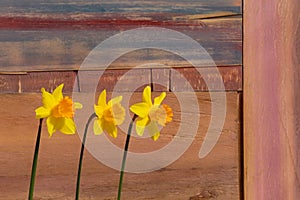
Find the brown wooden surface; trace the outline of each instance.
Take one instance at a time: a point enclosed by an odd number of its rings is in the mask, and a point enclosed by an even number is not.
[[[142,174],[125,174],[123,194],[123,199],[174,199],[178,200],[189,199],[211,199],[228,200],[239,199],[240,159],[239,148],[240,132],[239,107],[238,94],[234,92],[227,92],[227,113],[224,128],[217,144],[209,155],[203,159],[199,159],[198,154],[211,117],[210,112],[211,103],[208,92],[196,93],[201,108],[200,125],[198,132],[190,148],[174,163],[158,171]],[[0,124],[0,176],[0,199],[11,200],[26,199],[29,185],[31,166],[38,123],[34,115],[34,109],[41,105],[41,94],[0,94],[0,103],[1,121],[5,122]],[[55,133],[52,138],[48,137],[46,127],[43,126],[36,181],[35,199],[74,199],[77,167],[81,142],[77,135],[64,135],[60,133]],[[116,199],[119,172],[104,165],[95,159],[86,150],[83,164],[81,194],[80,199]],[[172,93],[168,94],[165,102],[174,108],[174,121],[164,128],[160,139],[156,142],[149,139],[142,139],[132,138],[129,149],[134,152],[147,152],[159,149],[172,140],[180,122],[180,111],[178,102]],[[125,139],[124,134],[120,133],[118,138],[111,141],[123,148]],[[132,101],[139,101],[142,93],[135,93]],[[191,92],[185,95],[193,95]]]
[[[208,1],[204,0],[200,0],[196,2],[192,0],[179,1],[169,0],[158,1],[150,0],[146,1],[134,0],[126,0],[110,1],[106,0],[100,1],[85,1],[79,0],[75,1],[69,0],[52,0],[51,2],[47,2],[39,0],[16,0],[12,2],[8,0],[3,0],[1,3],[1,14],[8,14],[20,15],[25,14],[40,14],[42,13],[50,15],[65,14],[75,14],[82,13],[86,14],[103,13],[119,13],[124,15],[135,12],[152,15],[154,13],[170,13],[185,15],[197,13],[208,14],[220,11],[229,12],[241,13],[241,0],[212,0]]]
[[[130,70],[128,69],[105,70],[101,77],[93,71],[80,71],[80,74],[76,71],[63,71],[41,72],[30,72],[18,74],[0,74],[0,93],[22,93],[39,92],[42,87],[51,92],[55,87],[61,83],[65,84],[64,91],[69,92],[74,91],[91,92],[91,88],[96,87],[89,81],[93,80],[98,82],[99,79],[97,90],[100,91],[104,90],[113,91],[115,85],[124,74]],[[137,81],[137,77],[144,79],[148,84],[162,82],[167,88],[156,84],[153,89],[156,91],[174,91],[179,92],[187,91],[189,84],[196,91],[209,91],[203,77],[204,74],[207,80],[212,82],[219,78],[209,67],[201,69],[203,74],[200,74],[195,68],[189,67],[172,69],[168,68],[155,69],[133,69],[134,76],[126,76],[126,84],[122,86],[123,91],[129,91],[128,86],[133,82]],[[226,91],[238,91],[242,90],[242,66],[229,66],[227,67],[218,67],[219,72],[223,80],[223,83]],[[222,89],[222,85],[216,84],[209,90],[212,91],[218,91]]]
[[[300,55],[299,50],[299,40],[300,36],[299,25],[299,21],[300,5],[298,0],[285,1],[279,0],[269,1],[245,0],[244,28],[244,107],[245,165],[245,196],[247,200],[268,200],[279,199],[296,200],[300,199],[300,173],[299,156],[300,148],[299,125],[299,103],[300,99],[299,86],[300,75],[299,60]]]
[[[242,39],[241,0],[213,0],[209,1],[201,0],[196,2],[189,0],[184,2],[167,0],[161,1],[114,1],[86,2],[81,0],[74,2],[68,0],[45,2],[38,0],[18,0],[13,2],[6,0],[2,0],[0,10],[0,56],[0,72],[16,72],[66,70],[77,70],[90,51],[107,38],[125,30],[150,26],[167,28],[179,31],[189,36],[200,43],[210,54],[218,66],[241,65]],[[182,62],[171,55],[154,52],[147,50],[141,50],[122,57],[120,62],[112,67],[127,68],[128,59],[132,65],[137,61],[159,62],[166,64],[175,62],[177,66],[182,66]]]
[[[153,26],[175,30],[187,35],[201,44],[213,58],[223,80],[227,97],[227,113],[223,132],[217,144],[211,153],[203,159],[199,159],[198,154],[211,118],[211,107],[210,92],[219,92],[224,88],[219,84],[213,84],[209,91],[203,78],[212,82],[219,80],[213,72],[211,66],[205,66],[201,69],[206,73],[201,74],[181,57],[165,51],[155,49],[142,49],[128,53],[115,60],[103,74],[97,87],[98,92],[105,88],[110,92],[128,70],[135,70],[135,75],[127,76],[121,92],[128,92],[131,84],[141,80],[151,85],[154,91],[169,91],[166,101],[174,106],[174,122],[165,128],[160,139],[156,142],[145,139],[132,139],[130,149],[135,152],[147,152],[161,148],[172,140],[180,122],[180,107],[172,92],[178,92],[189,97],[189,83],[195,91],[201,107],[200,127],[192,145],[176,162],[158,171],[142,174],[125,174],[123,200],[157,199],[194,200],[204,199],[237,200],[244,196],[241,188],[240,119],[241,105],[239,92],[242,88],[242,0],[226,0],[146,1],[114,0],[97,2],[93,1],[54,0],[50,2],[38,0],[1,0],[0,5],[0,110],[1,114],[0,135],[0,199],[6,200],[25,199],[28,191],[32,158],[38,122],[34,118],[34,109],[41,105],[40,87],[50,91],[61,83],[65,83],[64,92],[70,93],[74,91],[84,95],[95,87],[90,81],[97,81],[100,77],[94,74],[100,69],[90,68],[83,71],[78,71],[84,59],[93,48],[106,39],[120,32],[136,28]],[[44,125],[43,130],[35,193],[36,199],[74,199],[77,166],[81,142],[78,135],[68,136],[57,133],[49,139]],[[83,165],[81,199],[116,199],[119,172],[105,166],[86,152]],[[161,63],[158,67],[131,68],[147,63]],[[123,147],[125,139],[123,133],[113,143]],[[133,99],[140,95],[141,88],[139,88]],[[156,84],[160,80],[165,86]]]
[[[0,72],[52,71],[55,70],[78,70],[85,57],[89,54],[92,49],[106,39],[122,31],[134,28],[149,26],[141,23],[133,26],[128,25],[122,25],[125,27],[113,26],[97,30],[97,26],[89,29],[83,28],[59,29],[51,28],[29,30],[25,29],[14,29],[0,28],[1,41],[0,42],[1,47],[0,52],[1,57],[0,62]],[[241,65],[242,38],[241,17],[225,17],[216,19],[194,20],[187,21],[185,25],[175,23],[167,27],[163,24],[156,27],[170,28],[185,34],[200,43],[208,52],[212,56],[217,66]],[[113,63],[110,67],[117,68],[127,68],[133,65],[136,66],[143,61],[155,63],[159,62],[171,66],[182,67],[186,66],[186,62],[181,58],[173,54],[156,50],[150,50],[144,49],[129,53],[121,57],[118,61]],[[110,19],[105,23],[110,24]]]

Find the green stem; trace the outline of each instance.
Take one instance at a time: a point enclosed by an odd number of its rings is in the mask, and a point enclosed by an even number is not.
[[[36,172],[38,157],[40,143],[41,131],[43,118],[42,117],[39,121],[39,126],[36,141],[34,155],[32,166],[31,176],[29,192],[28,200],[32,200],[33,198],[34,189],[35,181]]]
[[[78,168],[77,180],[76,189],[76,198],[74,199],[78,200],[79,198],[80,183],[81,173],[83,157],[85,146],[86,137],[89,125],[92,120],[92,119],[96,117],[96,115],[94,112],[89,118],[86,124],[84,133],[82,142],[80,156]]]
[[[123,182],[124,172],[126,161],[128,149],[130,139],[132,128],[134,122],[137,117],[137,115],[134,115],[132,120],[129,126],[125,144],[123,157],[122,162],[121,170],[120,175],[119,185],[118,192],[118,198],[116,199],[120,200],[121,198],[122,186]]]

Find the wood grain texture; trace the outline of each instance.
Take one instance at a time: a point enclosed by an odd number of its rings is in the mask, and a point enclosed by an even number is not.
[[[297,51],[297,42],[300,36],[298,29],[299,25],[299,20],[300,6],[297,0],[286,1],[276,0],[271,2],[259,1],[245,0],[244,27],[244,39],[244,112],[245,162],[245,196],[247,200],[261,200],[282,199],[295,200],[300,198],[300,182],[299,176],[300,172],[299,157],[300,142],[299,131],[299,105],[300,95],[299,91],[300,69],[297,59],[300,55]]]
[[[110,36],[125,30],[148,26],[168,28],[179,31],[193,38],[206,48],[218,65],[224,65],[241,64],[241,1],[237,0],[191,1],[156,1],[109,1],[93,2],[80,1],[73,2],[67,0],[46,2],[42,1],[9,1],[3,0],[0,6],[0,43],[1,47],[0,52],[0,71],[33,71],[74,70],[78,69],[83,60],[92,49]],[[132,61],[146,59],[144,55],[141,59],[138,53]],[[158,57],[151,60],[158,61]]]
[[[201,108],[200,125],[192,144],[184,154],[174,163],[160,170],[149,173],[135,174],[126,173],[124,181],[123,194],[124,199],[140,200],[145,199],[179,200],[186,199],[204,199],[235,200],[239,199],[239,168],[240,156],[238,147],[240,130],[238,94],[234,92],[227,92],[227,113],[223,131],[218,143],[207,157],[199,159],[198,154],[211,118],[211,102],[208,92],[196,93]],[[0,199],[12,200],[24,199],[27,195],[29,185],[31,164],[38,123],[34,115],[34,109],[41,105],[41,94],[1,94],[0,99],[0,105],[1,119],[6,121],[0,124],[0,172],[1,176],[0,183]],[[42,134],[36,181],[35,194],[35,199],[74,199],[77,167],[81,144],[78,135],[64,135],[57,132],[49,139],[44,123]],[[116,198],[119,175],[119,172],[106,166],[94,158],[87,150],[84,156],[80,199],[112,200]],[[155,142],[148,138],[141,139],[133,137],[130,144],[129,150],[133,152],[148,152],[160,149],[166,145],[174,138],[181,120],[181,113],[179,103],[173,93],[168,93],[164,102],[172,106],[174,113],[174,120],[162,130],[161,137]],[[122,148],[126,137],[120,129],[118,138],[110,140]],[[133,93],[132,102],[140,101],[141,93]],[[187,97],[193,93],[181,93]],[[154,97],[160,94],[155,92]],[[85,124],[86,119],[82,119]],[[21,110],[23,112],[15,112]],[[191,104],[189,106],[196,106]]]
[[[116,70],[110,70],[100,71],[80,71],[78,74],[79,87],[81,92],[94,92],[95,90],[99,92],[105,89],[108,91],[115,91],[132,92],[136,90],[130,88],[130,86],[137,82],[142,81],[149,85],[151,82],[151,78],[150,69],[134,69],[129,75],[125,74],[130,70],[126,69],[120,69]],[[120,81],[121,78],[122,80],[121,90],[115,89],[116,84]],[[139,91],[143,91],[142,87]],[[140,85],[141,86],[144,84]]]
[[[219,91],[223,90],[230,91],[237,91],[242,90],[242,66],[230,66],[226,67],[218,67],[218,73],[214,72],[211,68],[201,68],[200,73],[194,68],[180,68],[176,69],[177,73],[171,73],[170,77],[171,82],[170,87],[171,85],[171,91],[191,91],[192,88],[195,91]],[[215,83],[209,88],[205,82]],[[222,79],[222,83],[219,82],[220,76]]]
[[[62,83],[64,83],[64,88],[66,92],[78,91],[78,84],[76,84],[77,78],[77,73],[73,71],[61,72],[54,71],[50,72],[28,73],[24,75],[19,75],[20,81],[19,88],[19,92],[23,92],[28,93],[28,92],[39,93],[41,90],[41,88],[45,88],[48,91],[53,91],[56,87]]]
[[[19,89],[20,87],[20,79],[19,75],[13,74],[0,74],[0,93],[16,93],[20,91]]]
[[[64,90],[67,92],[77,91],[86,92],[91,92],[94,90],[101,91],[105,89],[108,91],[116,91],[115,87],[121,79],[122,83],[122,88],[117,90],[124,91],[131,91],[136,90],[129,87],[134,83],[144,83],[149,85],[153,84],[153,91],[172,91],[177,92],[192,91],[208,91],[206,81],[218,83],[218,79],[222,78],[224,87],[219,84],[212,84],[210,91],[219,91],[225,89],[225,91],[238,91],[242,90],[242,66],[228,66],[226,67],[218,67],[219,74],[217,74],[211,70],[211,67],[201,69],[200,72],[196,69],[191,67],[179,68],[172,68],[128,69],[111,69],[99,71],[63,71],[29,72],[21,74],[0,74],[0,93],[39,93],[41,88],[45,88],[47,91],[51,91],[61,83],[65,84]],[[140,92],[143,88],[135,88]],[[205,80],[203,78],[205,75]]]
[[[211,1],[201,0],[196,1],[190,0],[181,1],[175,0],[167,0],[159,1],[149,0],[145,1],[137,0],[115,0],[107,1],[109,0],[96,1],[88,0],[90,1],[76,0],[77,1],[69,0],[53,0],[49,2],[41,0],[17,0],[13,1],[6,0],[2,0],[0,10],[2,14],[40,14],[42,13],[51,15],[64,14],[75,14],[81,13],[85,14],[102,13],[123,13],[121,14],[136,13],[150,14],[157,13],[172,13],[184,15],[188,14],[211,13],[223,11],[238,13],[241,13],[241,0],[209,0]]]
[[[97,92],[106,89],[109,91],[134,91],[131,86],[137,84],[142,87],[144,82],[144,84],[153,85],[153,91],[159,91],[188,92],[197,91],[195,92],[203,91],[219,91],[223,90],[228,91],[237,91],[242,89],[242,68],[241,66],[231,67],[218,67],[219,74],[216,74],[210,67],[201,69],[201,75],[195,68],[189,67],[172,69],[164,68],[139,69],[125,70],[127,69],[119,70],[108,70],[104,71],[100,78],[98,71],[80,71],[78,76],[80,91],[88,92],[92,92],[96,86],[95,83],[98,83]],[[209,89],[205,81],[212,83],[216,82]],[[224,85],[217,84],[221,77]],[[116,84],[121,84],[122,87],[115,88]],[[140,92],[143,88],[135,88]],[[121,80],[121,83],[117,82]]]
[[[116,20],[116,25],[111,24],[111,19],[105,20],[101,23],[109,27],[102,26],[96,19],[90,19],[93,23],[86,27],[86,23],[84,19],[77,20],[84,25],[74,25],[74,27],[68,28],[68,21],[62,23],[62,28],[48,28],[49,23],[43,22],[47,28],[41,28],[37,27],[32,30],[20,29],[15,28],[9,29],[5,28],[0,31],[0,44],[2,47],[0,50],[0,71],[3,72],[13,71],[18,72],[23,71],[42,71],[65,70],[78,70],[84,59],[90,52],[94,48],[106,39],[122,31],[137,28],[148,26],[153,26],[172,29],[180,32],[190,37],[200,43],[212,57],[217,66],[230,65],[241,65],[242,47],[242,22],[240,17],[224,17],[226,18],[208,19],[203,20],[199,19],[191,20],[181,23],[174,21],[168,21],[169,25],[159,21],[162,24],[153,25],[142,22],[140,23],[133,21],[122,25],[122,22]],[[179,67],[185,67],[183,59],[171,53],[154,50],[148,50],[144,49],[126,54],[119,59],[119,62],[114,62],[111,67],[118,68],[125,68],[129,65],[136,65],[142,62],[158,62],[163,64],[176,65]],[[28,26],[33,23],[29,21],[24,24]],[[43,16],[41,19],[37,19],[37,21],[44,20]],[[71,18],[70,23],[75,20]],[[54,19],[54,24],[57,24]]]
[[[175,77],[171,70],[163,67],[139,67],[134,74],[126,77],[122,92],[133,92],[128,89],[132,84],[143,80],[153,86],[153,91],[171,91],[178,92],[189,99],[189,95],[195,95],[186,91],[187,81],[182,81],[181,76],[189,80],[195,90],[201,108],[200,123],[197,134],[188,150],[175,162],[161,170],[142,174],[125,174],[123,195],[124,199],[137,200],[147,199],[178,200],[186,199],[195,200],[203,199],[238,200],[242,196],[241,192],[240,117],[240,98],[236,91],[242,88],[242,15],[241,0],[191,0],[179,1],[175,0],[153,1],[125,0],[113,1],[54,0],[50,2],[42,0],[1,0],[0,5],[0,119],[6,123],[0,123],[0,199],[11,200],[26,198],[29,186],[30,172],[37,126],[33,110],[41,105],[40,87],[45,87],[49,92],[61,82],[65,83],[64,93],[70,94],[73,90],[84,96],[95,86],[98,92],[105,88],[109,91],[113,90],[116,83],[132,68],[147,63],[159,63],[171,67],[182,75]],[[83,60],[93,48],[109,37],[126,30],[148,26],[166,28],[178,31],[192,38],[201,44],[213,58],[224,81],[227,98],[227,114],[221,137],[213,150],[207,157],[200,159],[198,155],[212,117],[211,112],[212,103],[203,79],[186,60],[174,54],[160,50],[144,49],[125,54],[113,62],[100,78],[95,68],[78,71]],[[64,135],[57,132],[49,139],[44,123],[43,129],[36,183],[35,194],[36,199],[74,199],[75,185],[78,160],[81,143],[78,135]],[[112,200],[116,198],[119,176],[119,172],[104,165],[86,151],[83,165],[81,193],[80,199]],[[156,143],[149,139],[131,138],[130,151],[143,153],[160,149],[176,137],[183,141],[188,138],[175,136],[181,121],[181,105],[172,92],[168,92],[165,102],[172,106],[175,120],[163,129],[160,139]],[[110,141],[122,148],[124,144],[125,134],[120,130],[118,139]],[[142,88],[138,88],[130,101],[135,102],[140,99]],[[218,92],[220,86],[216,85],[211,92]],[[197,112],[193,103],[187,105]],[[89,84],[99,80],[98,86]],[[166,87],[155,83],[163,81]],[[210,71],[211,66],[205,66],[205,70]],[[193,121],[189,120],[188,125],[193,125]],[[2,94],[17,92],[21,94]],[[214,80],[215,76],[211,75],[210,80]],[[80,119],[84,124],[87,119]],[[191,116],[197,115],[192,111]]]

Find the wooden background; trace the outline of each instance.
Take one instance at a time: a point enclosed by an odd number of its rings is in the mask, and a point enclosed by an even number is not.
[[[157,62],[172,67],[189,81],[196,93],[201,109],[200,126],[194,142],[185,154],[177,161],[164,169],[146,174],[125,174],[124,189],[124,199],[243,199],[243,191],[241,161],[241,128],[242,56],[242,0],[182,1],[167,0],[158,2],[154,1],[64,1],[20,0],[16,1],[2,0],[0,4],[0,108],[1,116],[0,135],[0,199],[23,199],[27,197],[36,131],[38,122],[34,118],[34,109],[41,105],[40,88],[44,87],[51,92],[59,83],[65,82],[64,92],[69,93],[73,91],[82,93],[89,92],[91,87],[87,84],[75,84],[84,82],[78,74],[80,65],[91,50],[104,40],[119,32],[135,28],[152,26],[167,28],[182,32],[197,41],[207,50],[214,60],[222,76],[227,96],[227,113],[224,128],[219,141],[213,151],[206,158],[199,160],[198,154],[211,117],[211,100],[203,78],[188,62],[167,52],[145,49],[129,53],[119,58],[104,72],[97,90],[99,91],[105,88],[110,91],[123,74],[136,65]],[[80,148],[80,140],[78,136],[68,136],[57,133],[49,139],[44,126],[40,152],[35,193],[36,199],[74,199],[77,164]],[[136,151],[150,151],[163,146],[173,138],[180,121],[180,107],[171,92],[187,93],[187,82],[182,80],[176,73],[171,73],[170,68],[144,68],[135,69],[137,76],[128,77],[128,83],[142,79],[150,83],[158,79],[163,80],[168,87],[154,86],[153,91],[168,91],[170,96],[167,102],[174,103],[175,119],[170,126],[163,130],[161,138],[157,142],[133,140],[130,147]],[[81,199],[116,199],[119,172],[106,167],[86,152],[83,171]],[[208,80],[212,81],[216,78],[210,72],[212,66],[204,67]],[[84,73],[96,80],[100,78],[93,76],[95,69],[87,69]],[[125,136],[121,134],[116,143],[123,146]],[[211,92],[219,92],[221,86],[215,85]],[[137,92],[133,98],[140,98],[141,93]]]
[[[300,98],[299,94],[300,76],[300,53],[299,49],[300,43],[300,5],[298,0],[283,1],[279,0],[269,1],[267,5],[265,1],[258,1],[244,0],[244,23],[244,111],[245,161],[245,196],[247,200],[261,200],[284,199],[293,200],[300,199],[300,142],[299,125],[300,113],[299,106]]]

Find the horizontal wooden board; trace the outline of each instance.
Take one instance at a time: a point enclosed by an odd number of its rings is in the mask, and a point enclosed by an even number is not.
[[[205,68],[201,68],[200,70],[195,68],[180,68],[176,69],[176,73],[171,73],[170,76],[170,91],[178,91],[182,92],[187,91],[220,91],[224,90],[229,91],[242,91],[242,66],[229,66],[227,67],[219,67],[217,73],[215,70],[217,69]]]
[[[135,174],[125,173],[123,188],[123,198],[135,200],[148,199],[160,199],[164,200],[171,199],[177,200],[188,199],[203,199],[236,200],[240,199],[239,186],[240,170],[239,165],[240,161],[239,142],[240,127],[238,94],[234,92],[227,92],[227,114],[222,134],[217,144],[209,155],[203,159],[199,159],[198,154],[211,119],[211,101],[208,93],[196,93],[201,109],[200,126],[191,146],[176,162],[160,170],[149,173]],[[35,118],[34,109],[41,105],[41,94],[1,94],[0,99],[1,120],[6,122],[0,124],[0,175],[0,199],[13,200],[26,198],[29,186],[31,166],[38,122]],[[35,199],[74,199],[77,169],[81,142],[77,135],[64,135],[60,133],[56,133],[49,139],[47,131],[44,123],[42,134],[36,180]],[[93,157],[90,153],[86,150],[83,163],[80,199],[93,199],[105,200],[116,199],[119,176],[119,172],[104,165]],[[174,112],[174,120],[164,128],[158,141],[154,142],[149,139],[132,138],[129,150],[135,152],[147,152],[159,149],[167,144],[174,138],[181,120],[181,111],[178,101],[172,93],[168,93],[164,102],[170,105]],[[125,140],[124,133],[120,130],[118,138],[110,140],[122,148]],[[142,93],[135,93],[132,98],[132,102],[140,101]],[[187,99],[192,93],[182,93]],[[80,119],[85,123],[87,119]],[[154,97],[160,94],[155,92]],[[195,107],[195,105],[189,104],[189,106]],[[187,123],[195,123],[191,121]]]
[[[135,91],[131,88],[142,86],[145,84],[152,85],[154,91],[172,91],[176,92],[199,91],[235,91],[242,90],[242,66],[233,66],[229,67],[221,67],[217,68],[219,74],[214,71],[210,68],[202,68],[199,71],[194,68],[182,68],[174,69],[164,68],[156,69],[158,68],[146,69],[135,69],[129,70],[125,69],[104,71],[100,78],[100,73],[94,73],[97,71],[80,71],[78,77],[80,91],[85,92],[93,92],[97,87],[97,92],[106,89],[109,91]],[[209,82],[210,89],[207,84]]]
[[[76,83],[77,79],[77,72],[72,71],[68,71],[60,72],[54,71],[52,72],[41,72],[35,73],[13,74],[0,74],[0,93],[32,93],[32,92],[36,93],[40,93],[41,88],[45,88],[47,91],[51,91],[60,84],[64,82],[64,87],[65,91],[69,92],[73,91],[79,91]]]
[[[137,0],[129,1],[131,0],[104,0],[98,1],[90,0],[86,1],[82,0],[54,0],[50,1],[38,0],[17,0],[13,1],[7,0],[2,0],[0,3],[0,13],[5,14],[41,14],[39,13],[48,14],[76,14],[80,13],[84,14],[97,13],[150,13],[148,14],[157,13],[171,13],[190,14],[209,13],[221,11],[240,13],[242,12],[240,0],[200,0],[196,1],[190,0],[181,1],[177,0],[167,0],[159,1],[149,0],[145,1]]]
[[[13,75],[9,74],[1,75],[0,73],[0,89],[1,93],[14,93],[21,92],[20,89],[20,83],[19,75]]]
[[[0,50],[0,72],[10,72],[68,70],[77,70],[88,55],[95,47],[105,40],[121,31],[148,26],[142,22],[136,24],[132,23],[122,25],[117,21],[115,25],[111,24],[111,20],[107,20],[103,23],[109,27],[98,26],[97,21],[88,28],[84,25],[77,27],[70,27],[74,30],[68,30],[68,22],[62,23],[63,29],[50,29],[46,28],[42,29],[37,28],[32,30],[12,30],[4,29],[0,30],[0,44],[2,48]],[[218,66],[241,65],[242,59],[242,23],[241,18],[235,18],[230,17],[214,19],[194,20],[182,23],[173,22],[168,26],[162,23],[156,27],[169,28],[181,32],[196,41],[207,51]],[[167,65],[181,67],[186,66],[186,62],[180,57],[171,52],[165,52],[161,50],[150,50],[145,48],[137,51],[130,52],[120,57],[117,61],[112,63],[110,67],[119,68],[125,68],[129,66],[136,66],[141,63],[161,63]],[[126,47],[115,47],[119,50]],[[49,26],[46,22],[44,26]],[[114,53],[114,48],[110,50]]]
[[[104,89],[108,91],[118,90],[121,91],[134,91],[131,86],[136,83],[140,86],[145,84],[152,85],[154,91],[172,91],[179,92],[195,90],[196,91],[219,91],[224,89],[226,91],[235,91],[242,90],[242,66],[229,66],[227,67],[217,67],[219,74],[218,74],[209,67],[207,68],[202,68],[199,71],[195,68],[162,68],[140,69],[110,69],[103,71],[63,71],[41,72],[31,72],[20,74],[0,74],[0,93],[24,93],[37,92],[39,93],[41,88],[51,91],[57,86],[63,82],[65,85],[64,90],[67,92],[77,91],[86,92],[92,92],[96,87],[98,92]],[[116,84],[122,84],[120,89],[115,88]],[[213,83],[209,89],[206,83],[207,82]],[[220,81],[222,78],[224,86],[220,85]],[[121,80],[121,83],[117,83]]]

